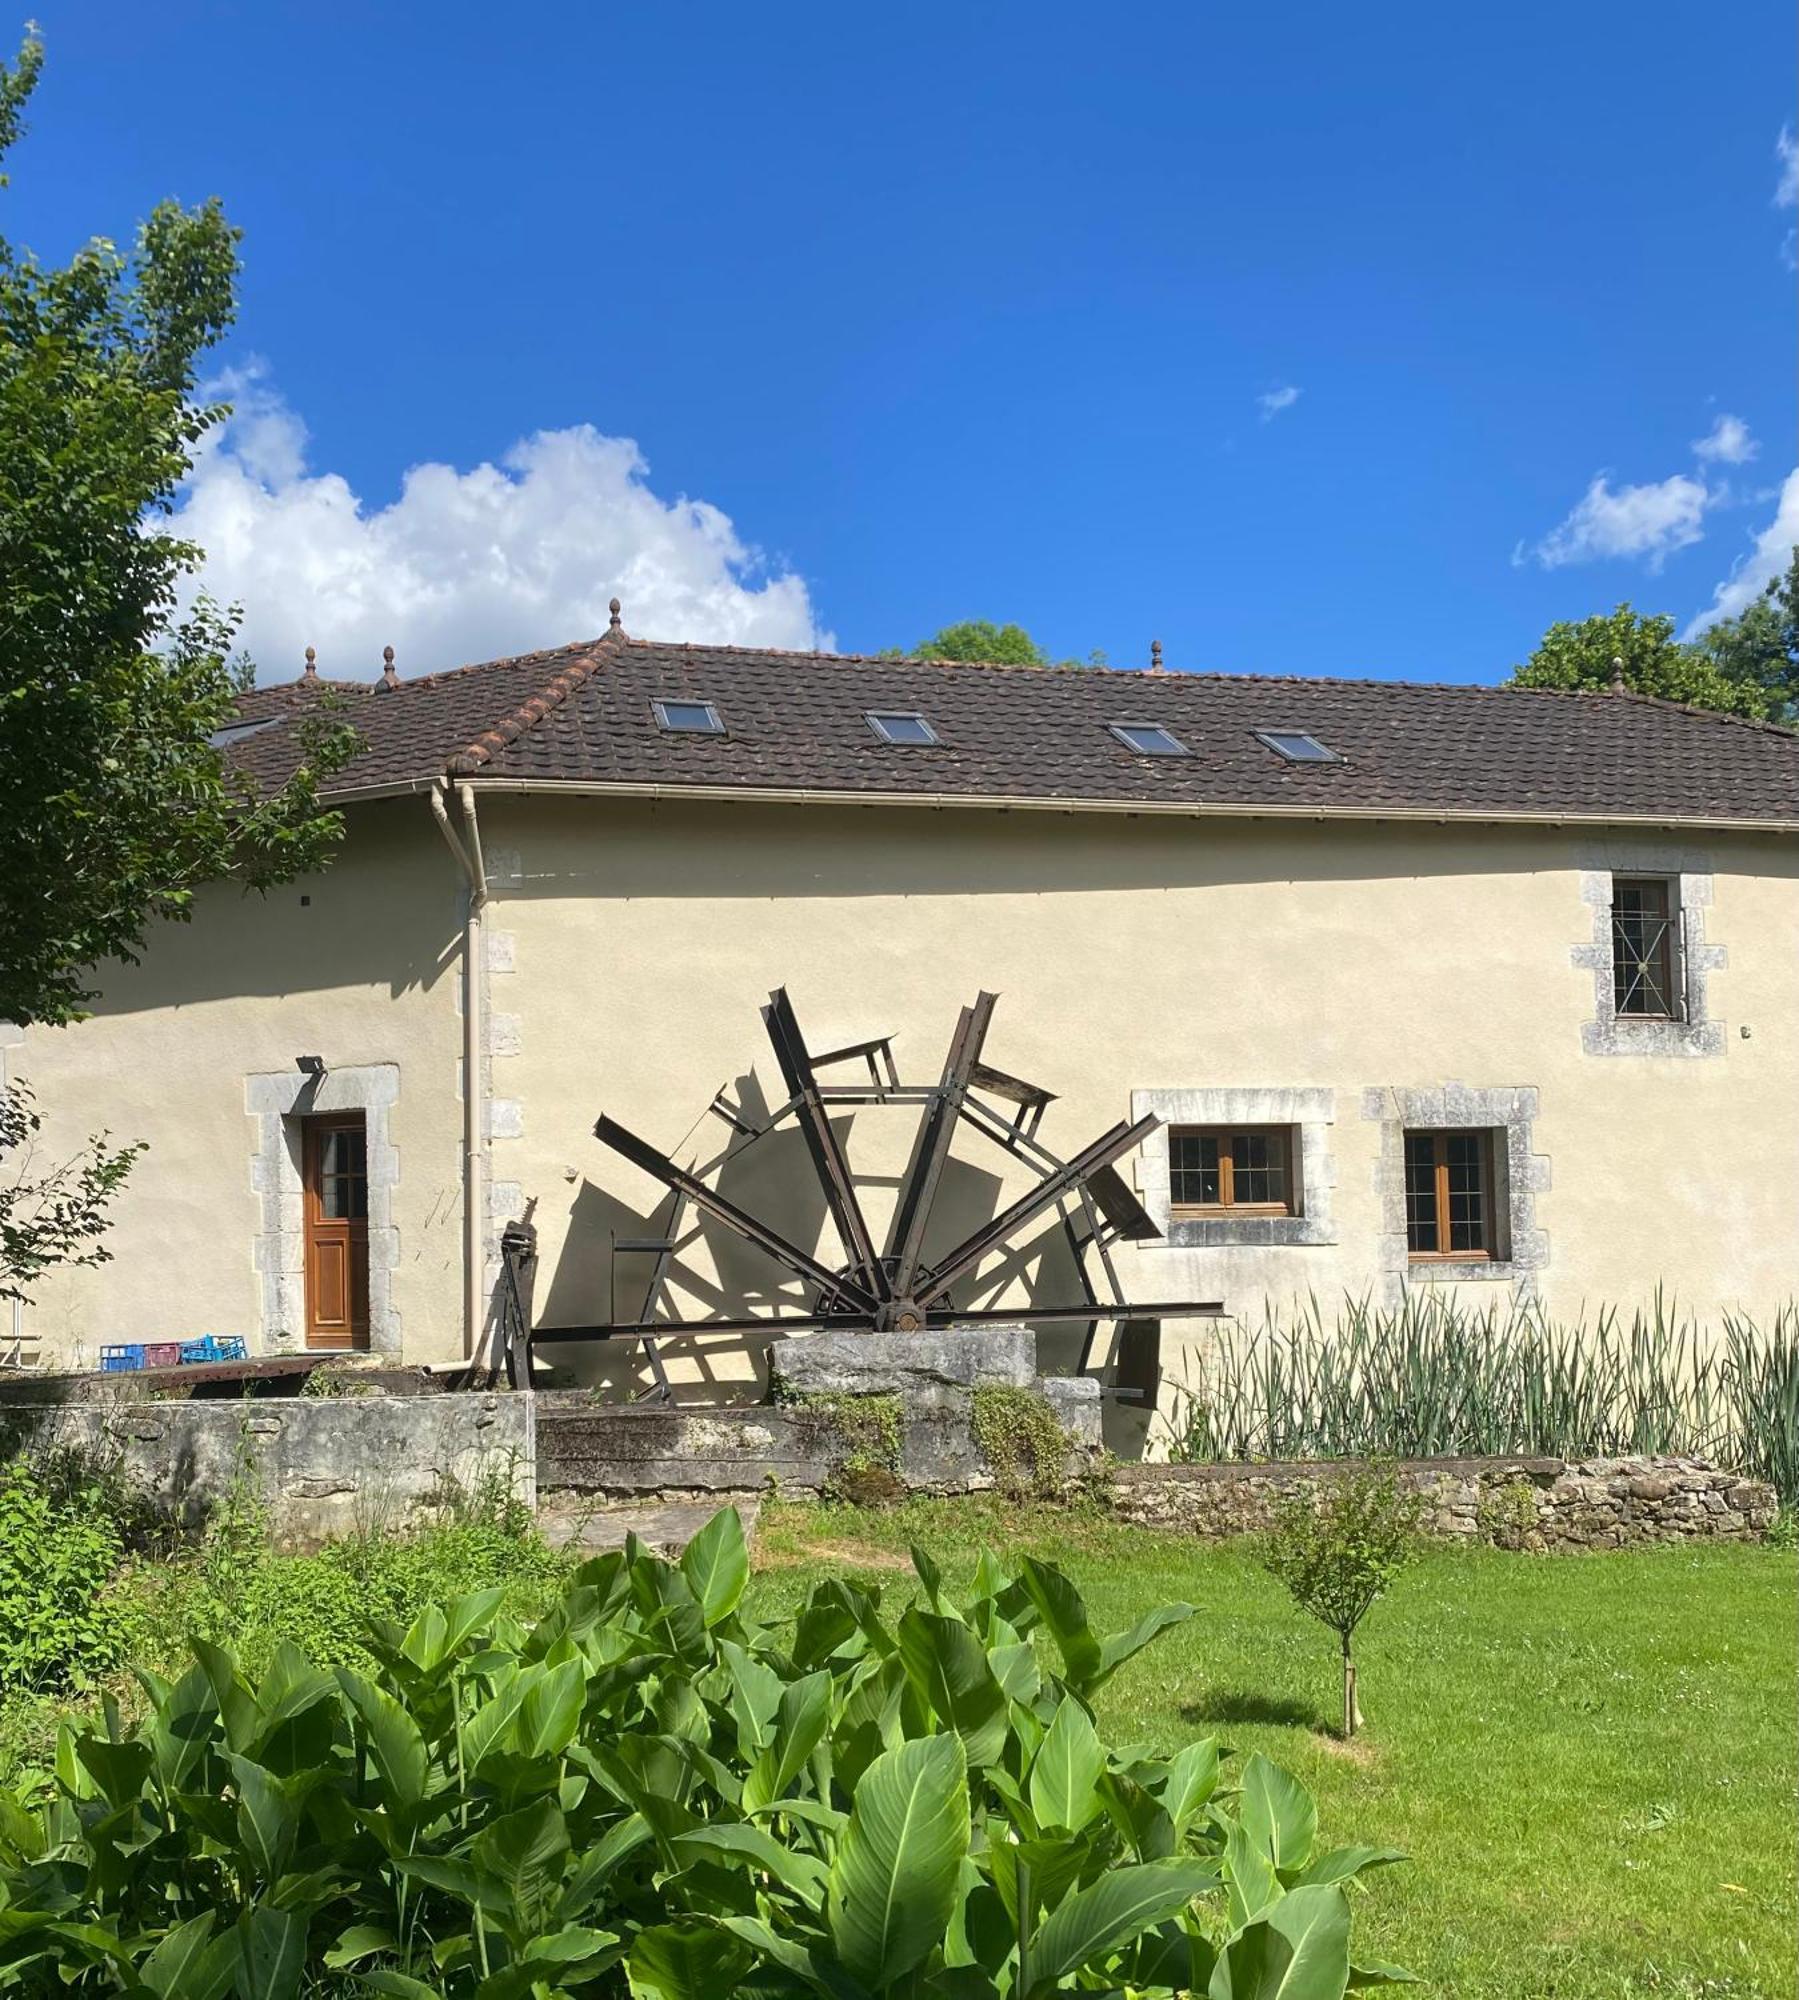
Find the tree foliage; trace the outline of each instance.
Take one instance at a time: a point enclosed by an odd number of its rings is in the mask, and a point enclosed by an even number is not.
[[[1672,617],[1637,613],[1627,602],[1606,615],[1552,625],[1528,661],[1513,670],[1512,684],[1526,687],[1606,690],[1618,672],[1629,691],[1711,710],[1790,724],[1799,720],[1799,548],[1795,549],[1788,569],[1735,618],[1718,621],[1690,642],[1677,640]]]
[[[1351,1961],[1350,1882],[1401,1857],[1388,1848],[1323,1846],[1310,1794],[1259,1754],[1226,1789],[1216,1742],[1193,1741],[1167,1757],[1105,1744],[1092,1714],[1099,1688],[1192,1607],[1164,1606],[1126,1634],[1097,1635],[1070,1580],[1027,1557],[1015,1572],[985,1553],[964,1595],[918,1554],[919,1598],[893,1616],[874,1590],[832,1578],[771,1629],[749,1614],[742,1526],[727,1510],[671,1566],[634,1542],[585,1565],[539,1624],[521,1630],[489,1589],[426,1609],[408,1628],[371,1621],[372,1673],[321,1671],[285,1642],[258,1675],[204,1640],[178,1681],[146,1679],[150,1713],[128,1731],[109,1702],[101,1727],[64,1731],[52,1784],[33,1800],[0,1797],[0,1986],[9,1990],[292,1999],[326,1985],[434,2000],[562,2000],[571,1995],[710,2000],[737,1990],[843,2000],[1042,2000],[1066,1992],[1326,2000],[1404,1973]]]
[[[1021,625],[1014,623],[999,624],[986,620],[966,620],[948,625],[913,648],[913,658],[1042,667],[1050,664],[1048,657]]]
[[[1609,614],[1552,625],[1528,661],[1513,670],[1513,685],[1533,688],[1602,691],[1610,687],[1616,672],[1629,692],[1745,716],[1761,713],[1761,699],[1752,687],[1731,679],[1698,649],[1677,642],[1672,617],[1640,614],[1625,602]]]
[[[323,715],[307,726],[299,771],[280,791],[259,795],[231,771],[211,737],[232,719],[242,672],[230,661],[234,616],[204,602],[183,614],[177,593],[202,553],[159,527],[200,440],[226,411],[197,397],[197,365],[233,318],[238,236],[214,200],[190,209],[168,200],[151,212],[128,255],[97,239],[54,268],[0,236],[0,852],[0,1019],[62,1023],[80,1014],[98,960],[135,957],[153,921],[188,916],[196,887],[227,876],[261,888],[321,865],[341,831],[338,816],[319,809],[319,781],[351,755],[353,739]],[[11,65],[0,64],[0,159],[17,140],[43,55],[29,37]]]
[[[1769,582],[1762,594],[1734,618],[1709,626],[1694,645],[1730,683],[1757,694],[1765,718],[1790,725],[1799,722],[1799,550],[1796,546],[1786,571]]]

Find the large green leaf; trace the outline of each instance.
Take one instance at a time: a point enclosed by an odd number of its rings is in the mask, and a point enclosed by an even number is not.
[[[1281,1899],[1284,1889],[1265,1847],[1238,1821],[1231,1821],[1227,1831],[1225,1858],[1229,1882],[1229,1915],[1233,1930],[1248,1924]]]
[[[231,1984],[236,1968],[236,1942],[230,1935],[214,1938],[215,1916],[209,1910],[171,1929],[136,1970],[144,1987],[159,2000],[218,2000]]]
[[[1028,1996],[1051,1991],[1063,1979],[1178,1914],[1195,1897],[1216,1887],[1218,1878],[1211,1866],[1192,1860],[1172,1860],[1114,1868],[1056,1905],[1030,1940]]]
[[[383,1802],[390,1813],[402,1820],[412,1813],[424,1798],[429,1760],[420,1730],[405,1706],[386,1692],[348,1670],[339,1669],[338,1681],[361,1723],[367,1747],[383,1785]]]
[[[228,1757],[237,1793],[236,1820],[239,1843],[265,1884],[271,1887],[284,1872],[298,1832],[298,1811],[284,1784],[248,1758],[230,1753]]]
[[[519,1708],[515,1741],[520,1754],[531,1759],[560,1756],[573,1740],[580,1723],[587,1685],[586,1662],[579,1657],[551,1666],[529,1670],[530,1677]]]
[[[1316,1836],[1316,1807],[1310,1793],[1290,1774],[1257,1751],[1248,1759],[1242,1774],[1238,1818],[1246,1831],[1263,1849],[1284,1878],[1303,1868],[1311,1856]]]
[[[1209,1989],[1209,2000],[1343,2000],[1350,1974],[1348,1950],[1350,1911],[1343,1889],[1335,1885],[1296,1888],[1230,1942],[1218,1958]]]
[[[687,1545],[680,1558],[680,1567],[701,1607],[707,1627],[715,1626],[735,1611],[742,1598],[749,1577],[749,1561],[741,1521],[733,1506],[719,1511]]]
[[[552,1799],[542,1798],[521,1809],[490,1822],[471,1842],[469,1853],[476,1866],[503,1884],[521,1930],[538,1927],[545,1917],[552,1889],[559,1885],[570,1846],[569,1832],[562,1811]]]
[[[943,1938],[956,1902],[961,1864],[970,1836],[966,1757],[960,1737],[948,1734],[910,1740],[876,1758],[863,1774],[829,1875],[828,1924],[836,1955],[854,1978],[871,1989],[883,1991],[917,1967]]]
[[[1073,1695],[1065,1695],[1031,1766],[1029,1785],[1030,1807],[1040,1826],[1080,1830],[1099,1809],[1095,1786],[1105,1767],[1105,1753],[1086,1710]]]
[[[1063,1658],[1068,1684],[1083,1693],[1098,1680],[1102,1671],[1101,1645],[1094,1635],[1085,1605],[1074,1585],[1059,1571],[1028,1556],[1023,1559],[1019,1579],[1052,1636]]]
[[[1108,1637],[1101,1643],[1098,1674],[1095,1685],[1111,1676],[1116,1669],[1145,1648],[1163,1631],[1186,1621],[1195,1615],[1195,1607],[1183,1601],[1154,1608],[1128,1631]]]
[[[753,1812],[783,1796],[801,1773],[823,1737],[830,1720],[832,1676],[822,1669],[787,1685],[782,1691],[771,1740],[744,1780],[742,1802],[745,1812]]]
[[[239,2000],[291,2000],[299,1993],[305,1969],[308,1927],[306,1916],[295,1911],[260,1905],[246,1912],[238,1921],[236,1990]]]
[[[1300,1885],[1322,1885],[1351,1880],[1367,1869],[1399,1863],[1409,1858],[1404,1850],[1363,1846],[1346,1846],[1328,1851],[1312,1859],[1298,1879]]]
[[[907,1677],[939,1722],[958,1732],[970,1766],[981,1769],[997,1760],[1006,1742],[1008,1714],[1007,1697],[994,1676],[980,1638],[962,1621],[913,1608],[900,1618],[897,1633],[901,1660]]]
[[[717,1926],[696,1918],[643,1929],[631,1946],[626,1966],[629,1988],[636,2000],[721,2000],[731,1992],[751,1962],[752,1952],[741,1940]]]
[[[671,1845],[676,1858],[684,1864],[700,1858],[722,1859],[728,1864],[760,1870],[799,1896],[814,1909],[822,1902],[826,1886],[822,1865],[809,1854],[782,1846],[764,1830],[737,1822],[717,1820],[706,1822],[673,1838]]]
[[[1219,1773],[1219,1755],[1216,1740],[1208,1738],[1187,1746],[1167,1763],[1167,1776],[1159,1796],[1178,1834],[1183,1834],[1216,1790]]]

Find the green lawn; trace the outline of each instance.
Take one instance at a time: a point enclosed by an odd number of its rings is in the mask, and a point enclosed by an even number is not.
[[[1795,1695],[1799,1560],[1759,1547],[1544,1558],[1444,1550],[1408,1574],[1369,1619],[1358,1644],[1367,1732],[1348,1750],[1328,1730],[1340,1700],[1334,1638],[1301,1615],[1243,1551],[1026,1509],[920,1502],[888,1515],[784,1504],[765,1510],[758,1538],[758,1608],[771,1616],[820,1575],[867,1569],[892,1592],[912,1587],[896,1560],[914,1540],[961,1575],[982,1541],[1043,1556],[1075,1578],[1102,1629],[1123,1627],[1153,1603],[1185,1597],[1201,1611],[1125,1669],[1101,1699],[1112,1737],[1167,1748],[1209,1734],[1242,1754],[1260,1747],[1314,1789],[1330,1839],[1404,1846],[1412,1862],[1374,1876],[1357,1915],[1363,1949],[1407,1965],[1456,2000],[1599,2000],[1659,1994],[1738,2000],[1790,2000],[1796,1989]]]

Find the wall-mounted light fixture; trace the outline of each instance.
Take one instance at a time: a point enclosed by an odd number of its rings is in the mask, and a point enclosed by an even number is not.
[[[315,1078],[322,1078],[326,1072],[326,1066],[323,1058],[318,1055],[300,1055],[295,1058],[296,1066],[302,1074]]]

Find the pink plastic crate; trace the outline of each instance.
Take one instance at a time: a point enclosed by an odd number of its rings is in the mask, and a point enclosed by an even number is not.
[[[144,1366],[150,1368],[172,1367],[179,1365],[181,1356],[181,1342],[148,1343],[144,1345]]]

